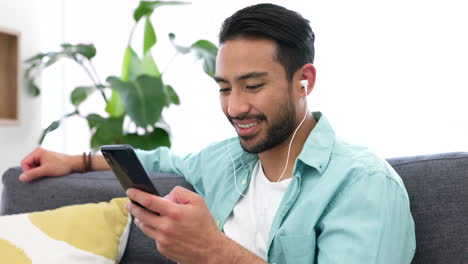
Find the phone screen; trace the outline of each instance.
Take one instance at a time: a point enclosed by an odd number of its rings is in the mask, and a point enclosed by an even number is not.
[[[132,188],[136,188],[149,193],[160,196],[159,194],[153,185],[147,173],[140,162],[133,149],[130,145],[106,145],[101,147],[101,152],[117,178],[124,189]]]

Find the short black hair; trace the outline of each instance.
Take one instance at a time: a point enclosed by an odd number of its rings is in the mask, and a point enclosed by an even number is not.
[[[222,25],[219,35],[219,43],[220,45],[227,41],[237,38],[265,38],[273,40],[277,45],[277,49],[276,60],[284,67],[288,80],[291,81],[295,72],[306,63],[313,63],[315,51],[314,46],[315,35],[310,26],[309,21],[296,12],[274,4],[257,4],[241,9],[225,20]]]

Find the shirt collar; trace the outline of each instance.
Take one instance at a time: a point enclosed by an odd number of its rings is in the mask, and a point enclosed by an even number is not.
[[[309,135],[298,158],[300,160],[304,163],[310,166],[315,168],[321,175],[326,168],[329,162],[331,155],[332,150],[335,142],[335,133],[330,124],[327,118],[320,112],[313,112],[313,115],[317,122],[315,126]]]

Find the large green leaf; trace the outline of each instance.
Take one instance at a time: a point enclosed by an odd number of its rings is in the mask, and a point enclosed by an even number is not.
[[[62,50],[55,52],[39,53],[25,60],[25,64],[28,65],[28,69],[32,69],[37,68],[43,69],[48,67],[54,64],[62,58],[69,58],[77,61],[80,56],[86,57],[88,59],[92,59],[96,54],[96,47],[92,44],[78,44],[74,45],[66,43],[61,45]]]
[[[89,114],[86,118],[88,122],[88,124],[91,130],[97,126],[104,121],[105,118],[97,114]]]
[[[204,70],[209,76],[214,77],[215,71],[216,56],[218,51],[218,48],[212,43],[206,40],[200,40],[191,45],[191,47],[192,51],[196,53],[195,54],[197,58],[202,60],[203,62],[203,68]]]
[[[59,61],[63,58],[69,58],[79,63],[82,63],[83,58],[92,59],[96,54],[96,49],[93,44],[80,44],[74,45],[65,43],[61,45],[62,50],[55,52],[40,53],[33,56],[25,60],[26,67],[25,74],[26,81],[29,93],[37,97],[40,93],[40,88],[35,81],[38,74],[40,74],[42,70],[53,65]]]
[[[61,46],[63,50],[62,52],[69,57],[73,58],[78,54],[82,55],[88,59],[92,59],[96,54],[96,49],[94,45],[92,44],[79,44],[73,45],[66,43],[65,43],[61,45]]]
[[[62,55],[56,52],[52,52],[48,53],[40,53],[31,57],[24,61],[26,68],[24,72],[24,77],[26,82],[26,86],[29,94],[33,96],[39,96],[41,91],[39,86],[36,82],[37,75],[41,73],[43,69],[47,68],[57,62]]]
[[[129,46],[126,50],[122,67],[122,71],[121,78],[124,81],[131,81],[135,80],[140,75],[145,74],[155,76],[160,76],[160,73],[156,64],[154,60],[150,50],[144,54],[142,61],[134,50]]]
[[[105,110],[112,117],[120,117],[124,115],[125,113],[125,106],[119,94],[116,90],[112,90],[111,97],[108,101]]]
[[[142,62],[134,50],[129,46],[128,46],[125,51],[122,67],[121,79],[125,81],[131,80],[135,80],[136,79],[138,75],[140,75],[142,67]]]
[[[141,74],[144,74],[153,76],[158,77],[161,75],[157,66],[150,51],[149,51],[145,53],[145,54],[142,61],[142,65]]]
[[[201,59],[203,64],[203,69],[209,76],[214,77],[215,69],[216,57],[218,50],[217,46],[211,42],[206,40],[199,40],[194,43],[188,47],[180,46],[175,43],[175,36],[173,33],[169,33],[169,38],[172,44],[177,51],[182,54],[186,54],[190,52],[194,53],[197,59]]]
[[[89,59],[91,59],[96,56],[96,49],[94,45],[92,44],[77,44],[76,47],[77,52],[82,55]]]
[[[166,103],[165,95],[161,78],[147,75],[140,75],[136,81],[128,81],[126,82],[116,77],[112,76],[106,79],[111,85],[112,88],[118,91],[125,105],[126,111],[127,113],[137,126],[143,128],[154,125],[160,118],[162,110]]]
[[[157,37],[149,16],[147,16],[145,24],[144,35],[144,43],[143,54],[145,54],[149,51],[150,51],[157,41]]]
[[[123,132],[122,126],[123,122],[123,117],[119,118],[105,118],[100,116],[96,114],[91,114],[86,117],[91,130],[92,135],[91,140],[91,147],[94,149],[98,149],[101,145],[114,144],[121,143],[121,140]]]
[[[139,57],[133,49],[129,45],[125,51],[122,67],[121,79],[124,81],[136,80],[137,76],[141,74],[142,69],[143,65]],[[111,97],[107,104],[105,109],[108,114],[112,117],[122,117],[125,113],[125,106],[118,92],[113,89],[112,92]]]
[[[84,101],[88,98],[88,96],[92,94],[96,89],[96,87],[92,86],[87,86],[85,87],[77,87],[72,91],[71,96],[71,100],[72,104],[76,107],[78,106]]]
[[[165,130],[161,128],[155,127],[153,132],[143,135],[139,135],[134,133],[132,134],[127,134],[123,136],[122,143],[131,145],[136,148],[147,150],[151,150],[161,146],[165,146],[170,147],[171,145],[169,134]]]
[[[183,5],[190,4],[190,2],[167,1],[140,1],[140,2],[139,6],[135,9],[133,16],[135,21],[137,22],[144,16],[150,16],[153,12],[155,8],[166,5]]]
[[[105,118],[97,114],[91,114],[86,117],[92,133],[91,146],[93,149],[97,149],[101,146],[107,144],[129,144],[137,148],[149,150],[162,146],[170,147],[171,144],[169,135],[163,128],[154,127],[153,131],[147,134],[139,135],[135,133],[131,133],[123,135],[122,124],[123,119],[115,118]]]

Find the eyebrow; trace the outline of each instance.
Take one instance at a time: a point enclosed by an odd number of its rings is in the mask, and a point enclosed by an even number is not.
[[[258,78],[263,77],[268,75],[268,72],[249,72],[251,73],[244,74],[239,76],[235,78],[237,81],[242,80],[244,80],[252,78]],[[227,83],[229,82],[225,79],[224,78],[215,76],[214,79],[217,83]]]

